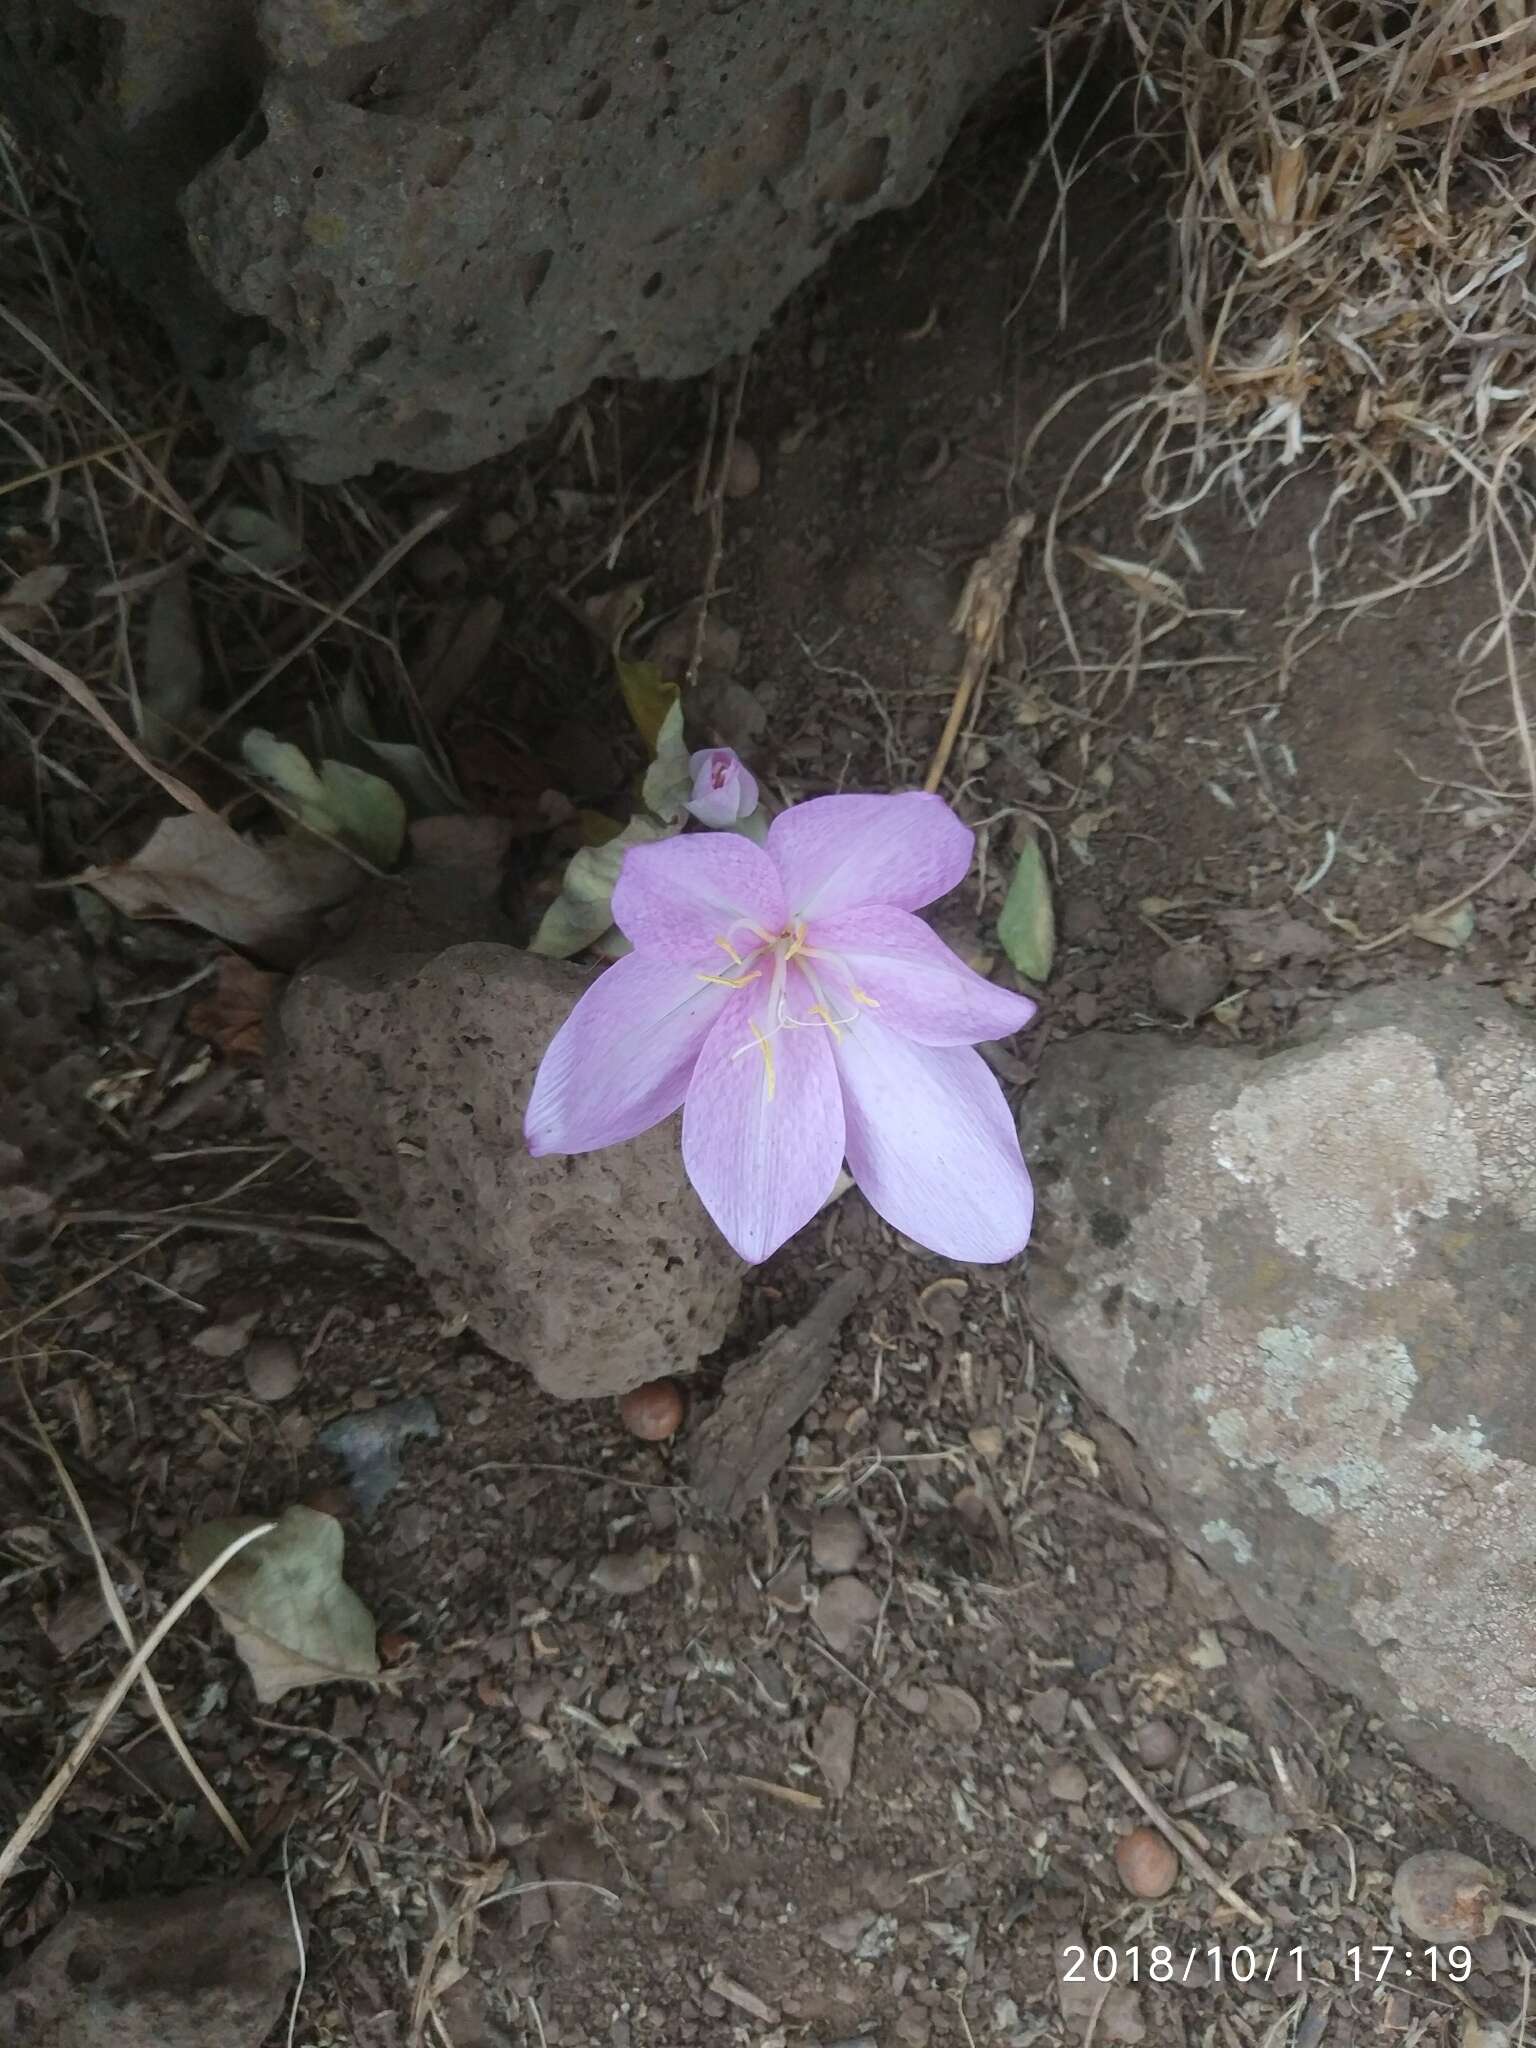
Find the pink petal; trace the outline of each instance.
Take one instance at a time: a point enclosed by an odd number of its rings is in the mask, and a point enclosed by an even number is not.
[[[927,1046],[965,1045],[1009,1036],[1029,1023],[1038,1006],[1028,998],[996,986],[967,967],[924,922],[907,912],[882,905],[815,919],[809,930],[807,970],[820,979],[824,971],[838,994],[838,1017],[860,998],[875,1005],[878,1024]]]
[[[875,1210],[903,1234],[943,1256],[979,1263],[1001,1262],[1017,1255],[1029,1239],[1034,1197],[1012,1117],[999,1085],[978,1054],[969,1048],[920,1046],[864,1018],[834,1046],[843,1091],[849,1171]]]
[[[586,1152],[624,1141],[652,1127],[681,1106],[703,1044],[728,999],[727,990],[700,981],[695,972],[631,953],[603,971],[584,993],[550,1044],[538,1070],[525,1119],[525,1139],[533,1156]]]
[[[793,968],[776,985],[771,977],[732,998],[709,1036],[689,1087],[683,1122],[683,1157],[689,1178],[719,1229],[743,1259],[760,1263],[814,1216],[832,1193],[844,1154],[844,1120],[830,1031],[821,1021],[783,1023],[784,1016],[807,1020],[815,999]]]
[[[734,972],[727,947],[745,955],[765,938],[779,935],[787,925],[787,908],[777,870],[765,851],[740,836],[708,833],[678,836],[628,850],[613,895],[613,918],[640,953],[725,974]]]
[[[937,795],[908,792],[892,795],[842,795],[813,799],[781,813],[771,824],[766,847],[780,870],[789,906],[796,917],[823,916],[880,902],[913,911],[946,894],[962,880],[969,866],[975,836]]]
[[[715,748],[694,753],[689,757],[693,780],[692,792],[685,808],[701,823],[715,829],[727,828],[756,809],[760,798],[757,782],[731,748]]]

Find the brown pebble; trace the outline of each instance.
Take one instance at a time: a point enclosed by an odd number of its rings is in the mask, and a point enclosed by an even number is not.
[[[1135,1744],[1139,1759],[1147,1768],[1158,1769],[1167,1767],[1177,1756],[1180,1745],[1178,1734],[1166,1720],[1154,1719],[1146,1722],[1136,1731]]]
[[[1114,1858],[1122,1883],[1133,1896],[1149,1899],[1161,1898],[1171,1890],[1179,1875],[1180,1863],[1177,1853],[1157,1829],[1144,1825],[1122,1837],[1115,1845]]]
[[[1174,946],[1160,956],[1152,968],[1150,980],[1152,994],[1158,1006],[1169,1014],[1190,1022],[1221,999],[1229,983],[1229,972],[1225,953],[1218,947],[1199,940]]]
[[[724,471],[724,496],[733,499],[745,498],[756,492],[761,482],[761,461],[751,443],[737,436],[733,444]]]
[[[683,1396],[676,1382],[670,1379],[659,1379],[635,1388],[621,1398],[620,1411],[625,1427],[634,1435],[646,1441],[662,1441],[675,1434],[683,1419],[684,1407]]]

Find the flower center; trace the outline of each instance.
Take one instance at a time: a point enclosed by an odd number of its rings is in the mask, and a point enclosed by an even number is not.
[[[856,1022],[857,1011],[838,1017],[821,983],[822,974],[833,973],[846,982],[848,995],[859,1008],[878,1009],[877,1001],[858,988],[846,963],[840,957],[809,945],[807,924],[797,920],[775,935],[743,920],[713,939],[734,971],[718,974],[699,972],[699,980],[738,991],[769,977],[769,986],[763,993],[766,1025],[749,1018],[750,1039],[732,1054],[733,1059],[756,1050],[764,1062],[766,1098],[771,1101],[777,1089],[772,1039],[786,1029],[827,1028],[840,1043],[844,1027]],[[789,1000],[789,966],[796,961],[814,1000],[803,1016],[793,1015]],[[758,943],[744,951],[740,950],[737,941],[744,932]]]

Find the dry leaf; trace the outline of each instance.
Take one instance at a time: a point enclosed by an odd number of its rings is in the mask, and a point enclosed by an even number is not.
[[[375,1623],[367,1608],[341,1577],[345,1536],[336,1518],[299,1505],[286,1509],[269,1534],[246,1546],[214,1580],[205,1595],[234,1639],[236,1650],[250,1673],[258,1702],[269,1706],[294,1689],[320,1683],[375,1678],[379,1671]],[[194,1531],[183,1544],[183,1566],[195,1576],[245,1530],[260,1525],[254,1517],[209,1523]]]
[[[190,813],[163,821],[140,852],[127,861],[86,871],[75,880],[94,889],[123,914],[133,918],[171,918],[198,926],[278,967],[294,966],[321,933],[320,914],[354,894],[365,873],[337,849],[305,835],[259,843],[240,837],[224,820],[208,813]]]
[[[189,1031],[210,1041],[230,1058],[259,1062],[264,1056],[266,1015],[286,977],[257,968],[238,953],[229,952],[219,956],[214,990],[189,1007],[186,1020]]]
[[[33,569],[14,579],[6,590],[0,594],[0,613],[12,628],[27,626],[51,604],[71,574],[69,566],[49,565]]]

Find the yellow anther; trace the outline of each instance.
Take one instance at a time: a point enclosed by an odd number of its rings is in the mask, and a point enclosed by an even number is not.
[[[753,1021],[750,1025],[753,1037],[762,1056],[766,1075],[766,1099],[772,1102],[776,1087],[776,1076],[772,1049],[768,1039]]]
[[[850,985],[849,993],[856,1003],[867,1008],[880,1008],[879,1002],[855,986]]]
[[[742,976],[736,977],[713,975],[700,972],[695,975],[702,982],[734,989],[744,988],[760,978],[760,971],[755,970]]]
[[[808,1016],[815,1018],[819,1018],[831,1031],[835,1040],[841,1042],[842,1033],[838,1022],[824,1007],[817,1005],[810,1010]]]
[[[786,964],[806,949],[806,940],[807,930],[804,924],[795,926],[791,942],[783,957]]]
[[[733,965],[740,967],[743,963],[742,958],[727,938],[717,934],[712,942],[723,950]]]

